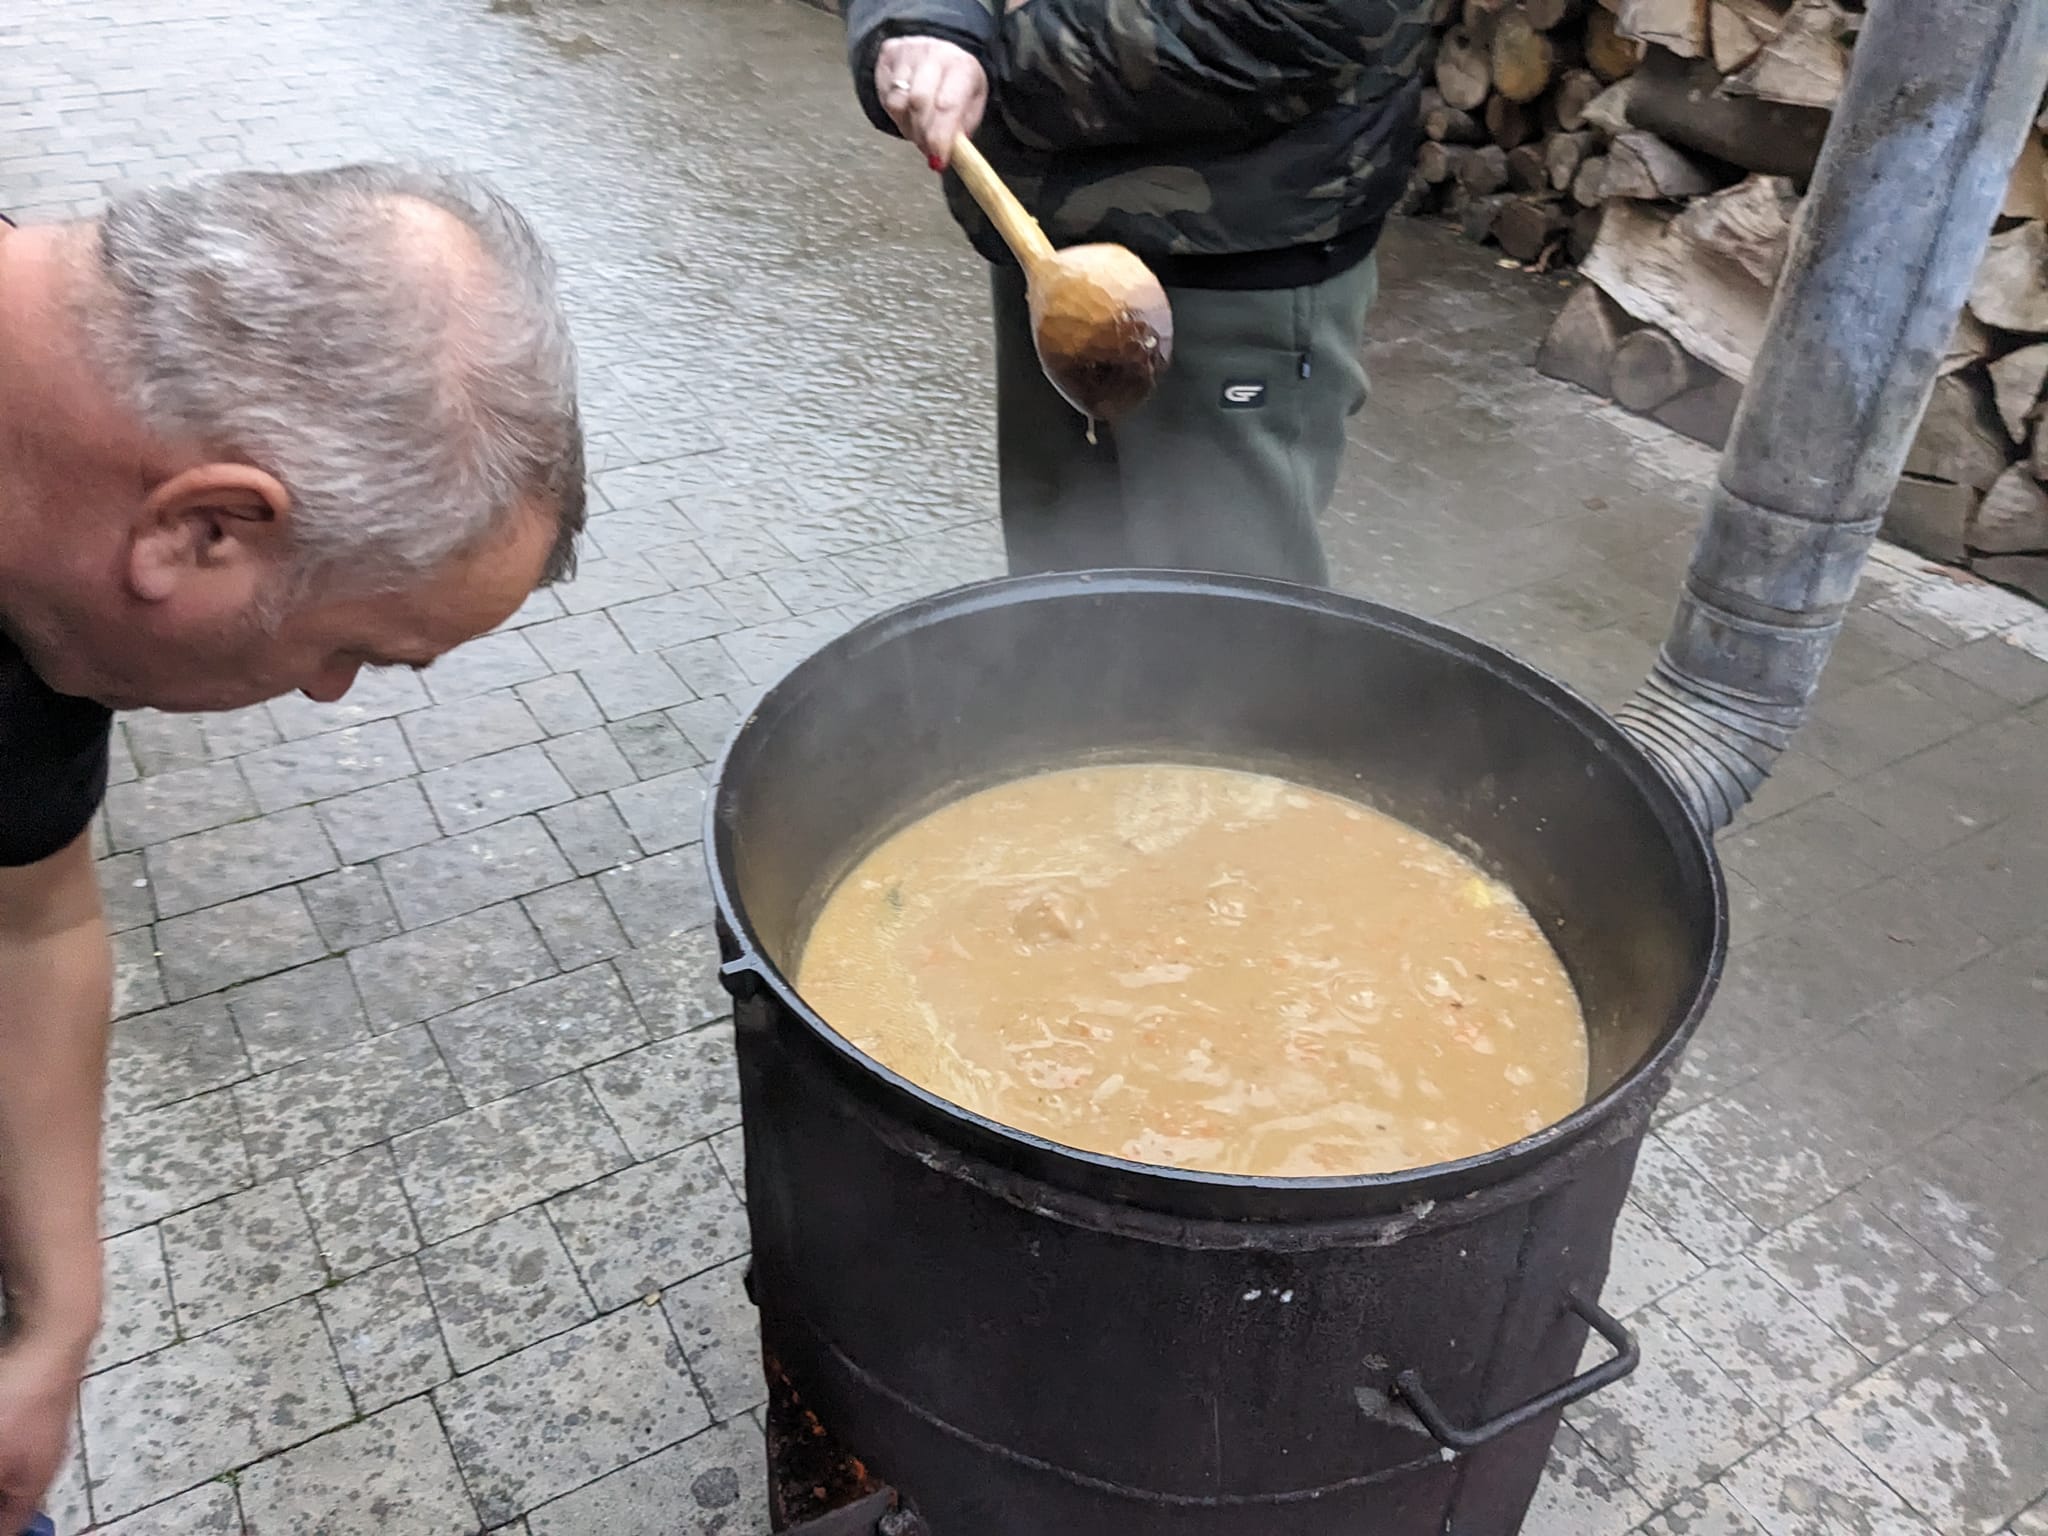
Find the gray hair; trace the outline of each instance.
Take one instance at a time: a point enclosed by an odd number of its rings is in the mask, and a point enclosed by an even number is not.
[[[239,172],[116,197],[98,223],[99,267],[115,302],[88,304],[88,330],[104,365],[150,431],[196,441],[276,475],[294,497],[295,580],[391,591],[490,539],[537,496],[560,521],[544,582],[570,575],[585,514],[583,446],[576,399],[575,355],[548,254],[522,215],[478,178],[357,164],[302,174]],[[474,245],[422,237],[420,213],[452,217]]]

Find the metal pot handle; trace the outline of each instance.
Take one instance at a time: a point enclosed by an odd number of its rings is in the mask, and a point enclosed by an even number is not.
[[[1455,1452],[1471,1451],[1544,1415],[1582,1399],[1624,1379],[1637,1368],[1642,1354],[1637,1340],[1624,1324],[1574,1291],[1567,1294],[1567,1306],[1617,1351],[1614,1357],[1563,1384],[1492,1419],[1466,1430],[1451,1424],[1425,1388],[1417,1370],[1404,1370],[1396,1379],[1395,1388],[1427,1430],[1441,1445]]]

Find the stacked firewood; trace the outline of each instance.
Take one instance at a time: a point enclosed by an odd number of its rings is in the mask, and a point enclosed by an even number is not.
[[[1546,268],[1577,260],[1584,278],[1544,346],[1538,366],[1717,447],[1723,443],[1759,344],[1798,208],[1845,77],[1862,14],[1835,0],[1441,0],[1443,26],[1410,208],[1443,213],[1517,260]],[[1903,544],[2048,600],[2048,133],[2048,113],[2028,145],[1888,518],[1887,533]]]

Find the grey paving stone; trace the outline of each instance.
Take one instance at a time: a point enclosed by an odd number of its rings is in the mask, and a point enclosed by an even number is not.
[[[759,1340],[758,1314],[743,1285],[748,1260],[743,1257],[721,1264],[668,1288],[662,1297],[665,1310],[714,1419],[722,1422],[742,1416],[767,1400]]]
[[[1643,1536],[1770,1536],[1721,1484],[1714,1483],[1684,1497],[1642,1526]]]
[[[328,1279],[295,1187],[289,1180],[276,1180],[166,1219],[160,1226],[181,1330],[190,1337],[319,1289]]]
[[[417,1262],[411,1258],[403,1258],[357,1275],[320,1293],[319,1303],[345,1381],[359,1412],[371,1413],[443,1383],[453,1375],[441,1327]]]
[[[1853,1032],[1775,1065],[1773,1069],[1678,1117],[1661,1128],[1662,1138],[1697,1167],[1711,1167],[1714,1185],[1749,1216],[1769,1229],[1783,1225],[1863,1181],[1886,1162],[1911,1151],[1910,1131],[1933,1134],[1941,1127],[1918,1120],[1911,1105],[1912,1085]]]
[[[544,677],[552,670],[529,641],[530,629],[488,635],[460,647],[442,658],[422,677],[435,703],[447,703]]]
[[[720,629],[738,627],[771,619],[789,617],[792,610],[768,584],[761,573],[714,581],[700,590],[709,598],[713,599],[735,618]],[[860,600],[858,593],[847,601]],[[838,606],[828,603],[827,608]]]
[[[223,1089],[146,1112],[117,1115],[106,1124],[101,1226],[108,1235],[123,1232],[242,1188],[253,1183],[230,1090]]]
[[[610,1536],[766,1536],[768,1530],[761,1436],[749,1420],[716,1426],[535,1510],[529,1520],[533,1536],[575,1536],[600,1529]]]
[[[261,1178],[300,1172],[460,1111],[463,1100],[424,1027],[407,1027],[340,1050],[325,1053],[244,1083],[233,1090],[252,1164]]]
[[[398,1138],[393,1145],[403,1183],[423,1238],[432,1243],[623,1167],[630,1157],[586,1085],[577,1079],[562,1079],[502,1099]]]
[[[574,793],[539,746],[525,746],[426,774],[420,781],[444,829],[453,836],[575,798]]]
[[[578,875],[589,875],[640,857],[640,850],[610,799],[600,795],[559,806],[542,813],[541,819]]]
[[[558,675],[520,685],[515,692],[549,737],[560,736],[600,726],[603,718],[594,701],[578,679],[572,675]]]
[[[114,851],[129,851],[256,815],[259,806],[236,763],[222,763],[188,767],[108,788],[106,802],[110,843]]]
[[[396,722],[383,720],[285,743],[247,755],[236,761],[247,777],[259,808],[267,812],[328,799],[403,778],[416,769]]]
[[[2008,641],[2004,636],[1988,636],[1951,650],[1940,652],[1929,658],[1933,664],[2015,705],[2024,706],[2048,697],[2048,664]]]
[[[1881,1363],[1926,1338],[1976,1300],[1974,1292],[1887,1217],[1862,1193],[1850,1193],[1764,1240],[1753,1251],[1757,1263],[1874,1363]]]
[[[731,1028],[714,1025],[657,1042],[590,1068],[586,1074],[601,1103],[636,1159],[651,1158],[734,1127],[740,1122],[739,1088]]]
[[[692,587],[621,604],[608,610],[613,621],[634,649],[649,654],[718,635],[740,623],[739,616],[722,601],[712,587]]]
[[[572,614],[587,613],[658,594],[667,589],[667,583],[645,561],[629,552],[623,551],[614,558],[590,561],[579,571],[577,579],[557,590],[563,605]]]
[[[712,1138],[711,1143],[720,1163],[736,1193],[744,1203],[746,1191],[745,1154],[744,1134],[741,1127],[735,1127]]]
[[[2039,783],[2031,768],[2048,750],[2048,729],[2016,717],[1988,723],[1844,786],[1840,797],[1922,852],[1939,850],[2040,805]]]
[[[549,760],[580,795],[591,795],[635,782],[637,776],[610,733],[602,729],[587,729],[550,741],[545,748]]]
[[[525,628],[560,616],[564,611],[559,599],[550,588],[539,588],[534,591],[514,614],[499,627],[503,629]]]
[[[1727,1473],[1721,1481],[1737,1502],[1774,1536],[1932,1536],[1933,1530],[1896,1493],[1815,1422],[1809,1420],[1796,1425]]]
[[[1936,693],[1894,674],[1820,701],[1802,735],[1802,749],[1851,779],[1871,773],[1968,730],[1979,717],[1957,698],[1970,687],[1959,679],[1935,685]]]
[[[337,867],[337,859],[311,810],[299,808],[191,835],[151,847],[146,854],[158,913],[169,918],[328,872]]]
[[[561,673],[575,673],[587,668],[595,670],[631,657],[634,653],[608,615],[600,611],[581,614],[533,626],[527,633],[527,637],[552,668]],[[579,690],[584,692],[580,680],[572,678]]]
[[[1762,1236],[1765,1231],[1716,1189],[1707,1176],[1664,1142],[1659,1134],[1652,1134],[1642,1145],[1631,1190],[1631,1201],[1704,1262],[1711,1264],[1738,1254]]]
[[[645,1043],[648,1035],[617,976],[608,966],[596,965],[571,974],[550,978],[443,1016],[428,1026],[471,1104],[497,1099]]]
[[[1867,1362],[1803,1303],[1748,1256],[1738,1256],[1689,1282],[1659,1303],[1660,1315],[1685,1333],[1750,1398],[1781,1423],[1792,1423],[1817,1409],[1867,1370]]]
[[[716,639],[706,639],[668,647],[661,652],[664,661],[687,682],[700,700],[743,692],[751,686],[750,680],[722,645]]]
[[[1954,1324],[1858,1384],[1819,1414],[1816,1420],[1877,1476],[1912,1491],[1917,1510],[1941,1530],[1991,1531],[2029,1506],[2048,1485],[2048,1403],[1978,1340]]]
[[[540,821],[531,815],[521,817],[383,858],[377,866],[401,921],[409,928],[419,928],[573,879],[573,872]]]
[[[159,1007],[165,1003],[165,993],[156,950],[155,928],[139,928],[112,936],[113,979],[112,1013],[117,1018]]]
[[[153,921],[157,916],[143,855],[139,853],[126,853],[99,860],[97,867],[109,932],[118,933],[143,926]]]
[[[720,641],[750,684],[765,685],[775,682],[794,665],[844,631],[847,626],[830,614],[818,614],[778,621],[720,635]]]
[[[706,1428],[708,1420],[682,1362],[680,1351],[657,1310],[635,1305],[539,1344],[436,1390],[435,1395],[459,1463],[486,1524],[506,1521]]]
[[[832,559],[822,559],[813,562],[763,571],[759,577],[792,614],[806,614],[858,601],[865,593]]]
[[[608,660],[577,673],[608,721],[621,721],[689,701],[694,695],[688,685],[657,655],[648,654]]]
[[[87,1370],[94,1373],[147,1354],[175,1342],[177,1329],[159,1228],[143,1227],[107,1240],[103,1245],[106,1290],[101,1329],[94,1343]]]
[[[93,1520],[88,1491],[88,1480],[83,1451],[83,1436],[74,1419],[68,1450],[43,1501],[44,1512],[49,1515],[59,1532],[88,1529]],[[131,1527],[129,1536],[142,1536]],[[169,1536],[179,1536],[174,1527]]]
[[[300,893],[293,887],[261,893],[160,923],[155,930],[167,997],[177,1002],[319,959],[326,951]]]
[[[225,1008],[217,998],[206,998],[119,1020],[113,1027],[110,1045],[107,1096],[108,1113],[118,1115],[151,1109],[234,1083],[250,1075],[252,1069]]]
[[[1873,884],[1909,865],[1912,849],[1869,816],[1835,796],[1825,795],[1778,815],[1729,834],[1720,845],[1729,867],[1747,879],[1765,898],[1792,913],[1802,913]]]
[[[667,716],[679,729],[690,744],[707,762],[716,760],[723,752],[740,718],[740,712],[731,697],[723,695],[703,697],[667,711]]]
[[[595,881],[584,879],[530,896],[521,902],[555,960],[566,972],[618,955],[628,947],[625,937]]]
[[[732,1001],[719,980],[719,955],[714,931],[707,926],[659,941],[653,947],[632,949],[616,958],[616,966],[653,1034],[664,1037],[731,1017]]]
[[[700,1143],[623,1170],[551,1200],[547,1207],[588,1289],[600,1308],[619,1307],[747,1251],[749,1238],[745,1213],[709,1147]]]
[[[642,948],[663,945],[710,924],[714,911],[701,850],[693,845],[646,858],[625,867],[603,871],[597,878],[632,943]]]
[[[198,717],[143,710],[124,715],[122,719],[125,735],[139,771],[144,776],[158,776],[206,763],[209,758],[202,722]]]
[[[417,779],[407,778],[325,800],[316,811],[342,860],[356,865],[434,840],[443,835]]]
[[[1593,1450],[1657,1508],[1670,1504],[1724,1472],[1777,1432],[1770,1418],[1711,1359],[1653,1308],[1630,1321],[1643,1348],[1643,1362],[1634,1375],[1567,1411],[1567,1419]],[[1588,1353],[1605,1348],[1596,1339]]]
[[[540,1207],[529,1207],[425,1249],[418,1259],[457,1370],[467,1372],[590,1319],[594,1309],[553,1227]]]
[[[368,669],[360,673],[347,695],[338,703],[320,704],[294,693],[270,701],[267,708],[280,733],[288,740],[298,740],[369,724],[426,706],[431,702],[420,675],[406,668]]]
[[[389,1145],[380,1143],[301,1172],[296,1181],[323,1259],[332,1275],[345,1278],[417,1251],[420,1242]]]
[[[1880,1210],[1945,1265],[1979,1290],[1990,1290],[2009,1281],[2048,1252],[2048,1188],[2041,1180],[2013,1177],[2014,1159],[1984,1152],[1963,1135],[1954,1133],[1941,1137],[1875,1177],[1863,1190]]]
[[[515,903],[507,903],[354,950],[348,958],[373,1029],[388,1029],[426,1018],[550,975],[554,967],[529,920]]]
[[[239,1491],[250,1536],[295,1536],[312,1528],[328,1536],[380,1536],[403,1531],[409,1536],[464,1536],[477,1528],[477,1516],[431,1404],[422,1399],[399,1405],[250,1468],[241,1478]]]
[[[705,775],[700,768],[687,768],[612,791],[611,799],[642,848],[652,855],[700,841],[706,793]]]
[[[223,1481],[204,1485],[114,1523],[96,1528],[104,1536],[245,1536],[235,1488]],[[60,1531],[68,1531],[73,1527],[59,1524]]]
[[[1624,1319],[1672,1293],[1705,1270],[1706,1265],[1631,1202],[1624,1207],[1616,1229],[1609,1277],[1602,1296],[1603,1306]]]
[[[367,1039],[368,1031],[362,1005],[344,960],[332,958],[237,988],[224,995],[225,1005],[256,1072],[270,1071]]]
[[[208,759],[218,761],[276,744],[283,737],[269,709],[261,704],[239,710],[199,717]]]
[[[94,1470],[94,1512],[108,1518],[125,1515],[346,1421],[353,1411],[317,1311],[312,1301],[302,1299],[87,1379],[82,1392],[87,1462]]]
[[[319,935],[330,950],[342,951],[396,935],[401,931],[396,912],[375,866],[353,866],[306,883],[300,889]]]
[[[427,771],[537,741],[545,734],[523,702],[511,692],[497,692],[435,706],[401,717],[400,723],[420,770]]]
[[[665,715],[657,713],[617,722],[607,728],[617,746],[639,777],[650,778],[696,765],[700,759],[695,750]]]
[[[1650,1506],[1592,1451],[1570,1425],[1561,1425],[1552,1447],[1548,1467],[1522,1529],[1524,1536],[1621,1536],[1634,1530],[1650,1514]]]
[[[1929,905],[1952,914],[1996,945],[2008,945],[2034,936],[2037,926],[2033,894],[2048,885],[2048,816],[2032,814],[2004,822],[1939,853],[1921,865],[1915,876]]]

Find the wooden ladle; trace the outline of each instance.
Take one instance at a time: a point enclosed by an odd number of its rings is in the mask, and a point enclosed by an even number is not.
[[[1055,250],[1043,230],[964,134],[955,145],[951,165],[1024,268],[1035,346],[1043,370],[1058,392],[1090,421],[1114,422],[1147,399],[1172,358],[1172,313],[1162,285],[1138,257],[1120,244],[1096,243]]]

